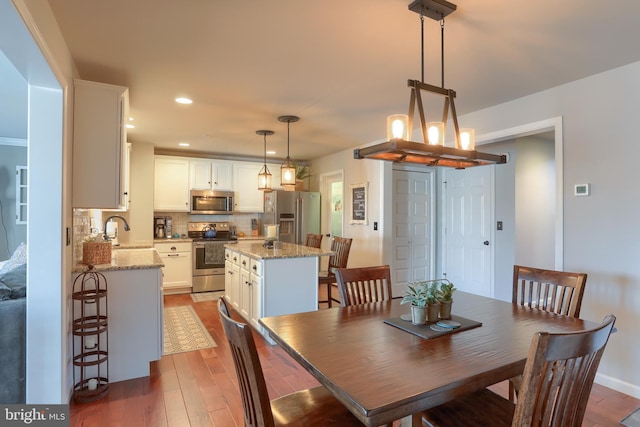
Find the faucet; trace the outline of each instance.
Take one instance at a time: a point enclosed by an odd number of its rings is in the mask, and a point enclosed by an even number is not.
[[[107,233],[107,224],[111,219],[116,218],[120,218],[124,223],[124,230],[129,232],[130,228],[125,218],[121,216],[117,215],[112,215],[114,216],[109,216],[105,221],[103,231],[104,232],[103,237],[105,242],[111,241]]]

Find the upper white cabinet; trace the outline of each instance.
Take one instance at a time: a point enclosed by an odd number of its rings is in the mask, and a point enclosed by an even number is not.
[[[190,210],[189,191],[189,160],[186,158],[170,156],[163,156],[155,155],[154,180],[154,211],[187,212]]]
[[[228,161],[221,160],[199,159],[190,159],[190,189],[219,190],[233,190],[233,163]]]
[[[128,89],[125,87],[74,79],[74,123],[73,146],[73,207],[127,210],[127,187],[126,183],[128,162],[126,143],[126,119],[128,115]]]
[[[234,170],[234,198],[234,212],[241,212],[256,213],[264,211],[264,196],[262,191],[258,190],[258,175],[264,164],[248,162],[234,162],[233,168]]]

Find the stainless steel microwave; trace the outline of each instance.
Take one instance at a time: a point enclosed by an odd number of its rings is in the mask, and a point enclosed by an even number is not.
[[[234,193],[226,191],[200,190],[191,190],[190,194],[191,200],[191,214],[229,214],[233,213],[234,200]]]

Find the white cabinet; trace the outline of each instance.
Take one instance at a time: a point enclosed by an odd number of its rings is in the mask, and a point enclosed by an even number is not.
[[[189,242],[166,242],[161,243],[156,243],[155,247],[159,254],[165,266],[162,268],[163,276],[163,288],[164,294],[187,293],[191,293],[192,281],[192,244]]]
[[[234,189],[235,193],[234,208],[235,212],[259,213],[264,211],[264,203],[263,192],[258,189],[258,175],[263,165],[259,163],[243,162],[235,162],[233,166],[234,172]]]
[[[122,210],[127,208],[126,180],[128,173],[126,119],[128,115],[128,89],[125,87],[74,79],[74,120],[73,143],[73,207],[81,208],[114,209]]]
[[[199,159],[190,159],[190,189],[219,190],[233,190],[233,177],[232,173],[233,167],[233,163],[228,161],[221,160]]]
[[[262,274],[263,266],[263,262],[252,258],[251,260],[250,289],[251,307],[249,320],[252,326],[260,331],[261,326],[258,321],[263,315],[262,293],[263,285],[263,279]]]
[[[240,286],[240,266],[239,268],[240,256],[238,253],[225,249],[225,297],[230,304],[237,310],[239,310]]]
[[[189,195],[189,161],[187,158],[168,156],[155,156],[154,179],[154,211],[183,212],[187,212],[190,210]]]

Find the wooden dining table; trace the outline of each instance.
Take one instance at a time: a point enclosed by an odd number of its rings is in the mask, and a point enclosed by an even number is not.
[[[421,425],[420,412],[468,393],[479,390],[522,373],[533,335],[539,331],[566,332],[595,327],[598,323],[558,315],[506,302],[457,291],[452,308],[452,314],[482,323],[481,326],[426,339],[385,323],[383,320],[397,318],[410,311],[409,305],[400,305],[400,299],[375,303],[263,318],[259,320],[275,342],[308,371],[355,415],[364,425],[376,427],[402,418],[402,425]]]

